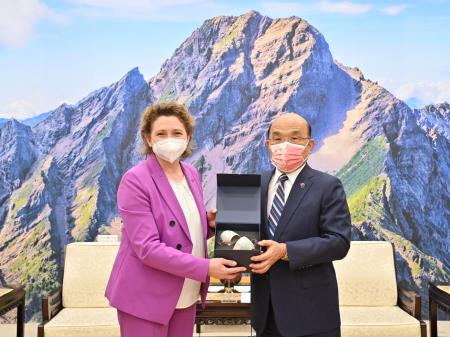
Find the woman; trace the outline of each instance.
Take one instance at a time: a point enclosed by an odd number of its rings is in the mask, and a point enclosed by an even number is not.
[[[117,308],[122,337],[192,337],[195,318],[195,304],[200,294],[203,302],[205,301],[210,275],[219,279],[233,279],[246,269],[232,261],[218,258],[208,260],[206,252],[206,239],[214,232],[210,229],[215,227],[215,213],[205,211],[202,195],[202,188],[198,171],[192,166],[180,161],[180,157],[185,157],[190,154],[194,123],[193,118],[183,106],[173,103],[156,105],[145,109],[141,123],[141,135],[147,159],[132,168],[124,174],[118,189],[118,206],[123,222],[123,228],[120,246],[106,290],[106,296],[113,307]]]

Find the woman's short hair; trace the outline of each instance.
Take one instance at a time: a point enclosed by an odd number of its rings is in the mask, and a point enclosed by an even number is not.
[[[146,155],[153,153],[152,148],[148,144],[145,136],[151,135],[153,125],[157,118],[161,116],[174,116],[178,118],[183,125],[190,140],[188,145],[185,151],[182,155],[182,157],[188,157],[192,152],[192,136],[194,131],[195,119],[183,105],[171,102],[173,103],[162,103],[150,106],[145,109],[142,116],[140,127],[141,138],[143,143],[143,153]]]

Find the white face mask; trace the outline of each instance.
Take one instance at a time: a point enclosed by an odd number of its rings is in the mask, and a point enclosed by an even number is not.
[[[156,156],[171,163],[172,163],[179,159],[186,149],[189,142],[185,139],[168,138],[159,141],[152,144],[152,149]]]

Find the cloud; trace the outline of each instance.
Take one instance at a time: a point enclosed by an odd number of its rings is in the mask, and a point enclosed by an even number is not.
[[[311,12],[311,8],[305,5],[294,2],[272,2],[268,1],[270,2],[265,2],[261,3],[261,10],[264,15],[267,15],[273,18],[285,17],[289,17],[295,15],[305,15],[306,11],[307,13]]]
[[[165,21],[180,21],[179,16],[187,15],[186,11],[179,9],[190,9],[194,5],[208,5],[211,1],[201,0],[172,0],[170,1],[158,0],[78,0],[69,0],[74,5],[76,13],[86,16],[103,17],[113,17],[136,18],[154,20],[158,18]],[[185,21],[188,18],[184,17]]]
[[[424,104],[429,104],[446,102],[450,102],[450,82],[416,82],[412,83],[408,83],[397,86],[389,89],[395,96],[405,101],[412,101],[410,100],[418,101]]]
[[[120,0],[65,0],[70,2],[70,12],[72,16],[96,18],[107,18],[136,20],[150,22],[201,22],[216,16],[231,15],[240,15],[256,8],[248,7],[251,5],[243,1],[238,3],[209,0],[134,0],[127,1]]]
[[[0,111],[0,118],[8,118],[23,119],[31,117],[36,115],[42,112],[43,110],[38,108],[35,104],[28,101],[22,100],[16,100],[18,101],[13,101],[5,105]]]
[[[407,5],[397,5],[396,6],[392,6],[384,7],[381,11],[388,15],[394,16],[399,14],[407,8]]]
[[[39,0],[3,0],[0,5],[0,45],[3,45],[7,47],[22,47],[30,40],[33,34],[35,27],[39,21],[46,19],[57,21],[65,20],[62,16],[53,11]]]
[[[333,13],[337,13],[347,15],[357,15],[366,13],[372,10],[373,6],[370,4],[359,4],[346,1],[336,2],[327,1],[323,1],[318,5],[318,9],[325,12]]]
[[[169,1],[159,0],[126,0],[128,1],[120,0],[72,0],[71,2],[78,5],[95,8],[99,8],[117,10],[145,10],[156,9],[181,5],[188,5],[197,3],[205,1],[203,0],[173,0]]]

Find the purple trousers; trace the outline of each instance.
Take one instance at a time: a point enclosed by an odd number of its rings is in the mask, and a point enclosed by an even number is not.
[[[184,309],[176,309],[168,324],[169,325],[163,325],[139,318],[118,310],[118,319],[120,327],[121,337],[192,337],[195,322],[196,304]]]

